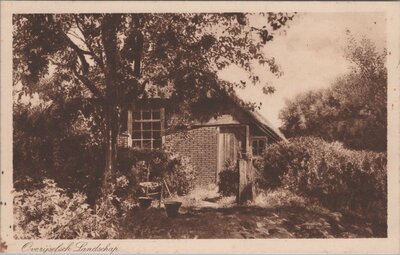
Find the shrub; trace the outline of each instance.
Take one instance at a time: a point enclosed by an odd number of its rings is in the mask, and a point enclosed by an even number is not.
[[[70,195],[77,192],[83,192],[88,198],[89,204],[94,204],[98,194],[104,167],[104,152],[101,141],[102,135],[89,128],[88,120],[84,118],[76,107],[83,103],[72,100],[61,106],[56,103],[34,106],[14,102],[13,115],[13,165],[14,189],[19,190],[41,188],[43,178],[53,179]]]
[[[336,209],[349,209],[358,212],[368,212],[369,216],[381,219],[386,219],[387,188],[386,175],[386,154],[366,151],[354,151],[346,149],[339,143],[328,143],[318,138],[302,137],[293,139],[288,143],[281,142],[270,146],[266,151],[264,155],[262,178],[259,182],[265,187],[282,187],[301,195],[319,200],[325,206]]]
[[[239,172],[238,165],[232,162],[228,161],[225,163],[225,167],[224,170],[219,173],[219,179],[218,183],[219,191],[223,196],[227,196],[236,195],[238,192],[239,186]]]
[[[256,182],[260,188],[276,188],[282,186],[282,178],[283,174],[287,172],[288,169],[299,169],[304,168],[310,156],[307,150],[304,150],[304,147],[310,146],[305,142],[301,143],[300,147],[296,142],[292,141],[289,143],[281,142],[270,145],[264,153],[262,160],[255,161],[254,164],[257,172],[258,172],[256,176],[257,178]]]
[[[176,154],[162,150],[144,150],[125,148],[121,148],[118,153],[118,168],[122,174],[126,176],[132,185],[129,185],[133,188],[132,192],[138,192],[138,183],[141,182],[147,181],[147,174],[149,169],[149,181],[162,182],[164,179],[167,184],[170,191],[175,194],[181,195],[185,195],[194,187],[195,177],[195,172],[193,167],[188,163],[187,159]]]
[[[74,193],[70,198],[64,189],[59,188],[53,180],[45,179],[43,182],[43,187],[39,189],[16,191],[14,198],[14,226],[16,239],[60,239],[113,238],[117,237],[118,231],[117,232],[116,211],[110,202],[106,199],[99,204],[96,209],[96,214],[86,202],[86,197],[81,193]]]
[[[180,156],[172,154],[170,159],[171,161],[171,166],[170,171],[168,171],[163,175],[166,182],[171,192],[180,195],[184,195],[189,193],[189,191],[193,189],[195,184],[195,180],[196,176],[194,168],[189,163],[187,159]]]

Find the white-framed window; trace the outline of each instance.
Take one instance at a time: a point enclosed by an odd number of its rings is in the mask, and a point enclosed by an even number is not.
[[[267,138],[265,137],[255,137],[251,138],[252,151],[252,155],[255,156],[261,156],[266,148],[267,144]]]
[[[162,147],[162,138],[164,130],[164,126],[163,122],[164,118],[164,109],[137,109],[132,112],[132,146],[136,148],[147,149],[157,149]]]

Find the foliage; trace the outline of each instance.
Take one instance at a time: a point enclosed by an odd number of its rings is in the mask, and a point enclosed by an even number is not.
[[[180,195],[184,195],[194,188],[196,176],[196,173],[192,165],[188,161],[188,159],[180,156],[175,155],[172,159],[176,164],[172,171],[168,172],[164,175],[164,179],[169,187],[171,192]]]
[[[161,149],[159,150],[145,150],[125,148],[121,148],[118,154],[118,167],[122,175],[125,175],[131,183],[132,192],[138,193],[138,183],[147,181],[147,175],[149,171],[149,181],[160,182],[165,180],[171,193],[182,195],[186,194],[194,187],[195,175],[195,170],[186,159],[178,155]]]
[[[43,178],[54,179],[58,184],[70,194],[77,192],[82,192],[89,197],[89,201],[93,203],[97,193],[101,175],[98,174],[104,166],[104,161],[103,150],[95,136],[88,129],[82,116],[76,107],[81,103],[72,100],[61,105],[55,104],[47,105],[43,103],[32,107],[20,102],[14,103],[13,120],[13,160],[14,188],[17,190],[41,187]]]
[[[189,89],[209,90],[210,82],[215,83],[215,69],[222,69],[230,64],[236,64],[251,73],[253,66],[251,62],[253,60],[265,65],[272,72],[276,74],[279,70],[273,59],[266,57],[262,50],[263,45],[272,40],[275,32],[281,29],[293,18],[293,14],[279,13],[264,13],[258,14],[242,13],[149,13],[147,14],[51,14],[40,15],[22,14],[13,16],[15,53],[14,60],[14,73],[15,81],[22,81],[25,90],[35,89],[36,81],[47,74],[51,65],[56,66],[55,74],[63,81],[79,83],[91,91],[95,97],[102,97],[107,82],[107,76],[115,74],[116,81],[123,95],[137,89],[136,94],[140,92],[140,78],[158,86],[166,86],[169,81],[173,81],[178,93],[184,96],[189,81],[195,81],[203,86],[197,88],[194,83]],[[264,26],[259,28],[252,25],[249,20],[255,16],[264,20]],[[102,68],[108,66],[113,62],[121,69],[114,69],[109,74]],[[112,59],[103,58],[103,55],[109,55]],[[197,96],[204,94],[192,93]],[[86,75],[88,80],[80,75]]]
[[[274,189],[282,186],[282,177],[285,172],[289,169],[302,169],[305,167],[305,163],[309,160],[310,156],[307,152],[303,150],[305,146],[304,147],[301,143],[300,146],[291,139],[289,143],[282,142],[269,145],[264,153],[262,159],[256,159],[253,164],[254,164],[256,173],[256,183],[259,188],[264,189],[270,188]]]
[[[287,102],[286,108],[279,113],[283,123],[282,129],[286,136],[290,137],[297,136],[318,136],[328,141],[341,141],[347,148],[385,151],[387,146],[387,73],[385,65],[386,52],[379,53],[371,42],[365,39],[359,43],[351,39],[346,55],[352,66],[351,72],[337,79],[335,83],[329,88],[305,93],[298,96],[293,100]]]
[[[348,209],[357,212],[363,212],[367,215],[378,218],[384,222],[386,218],[387,200],[387,163],[386,154],[366,151],[354,151],[346,149],[339,143],[328,143],[319,138],[308,137],[292,138],[289,143],[282,142],[269,146],[264,155],[263,180],[260,181],[264,187],[282,187],[290,190],[297,194],[318,200],[327,207],[337,209]]]
[[[265,25],[261,27],[255,27],[248,21],[256,14],[244,13],[136,13],[133,14],[13,14],[13,85],[22,85],[22,89],[15,91],[20,95],[30,95],[35,93],[48,102],[49,94],[55,92],[61,98],[73,96],[85,104],[80,104],[77,110],[81,110],[99,133],[90,132],[94,135],[101,135],[105,151],[105,166],[104,179],[108,179],[115,170],[116,146],[120,123],[119,114],[138,99],[157,95],[163,97],[167,94],[176,104],[176,110],[187,109],[184,105],[189,105],[213,97],[222,90],[233,91],[233,85],[219,82],[217,72],[230,65],[237,65],[247,71],[255,83],[259,83],[259,79],[253,72],[255,64],[265,65],[267,70],[278,75],[279,69],[274,59],[265,55],[262,46],[273,39],[275,31],[282,30],[293,17],[293,14],[281,13],[260,13]],[[51,82],[43,83],[46,79]]]
[[[239,186],[239,172],[238,165],[235,163],[228,160],[225,165],[225,167],[219,174],[219,178],[218,182],[219,192],[220,193],[224,196],[228,196],[235,195],[238,193]]]
[[[96,214],[86,202],[86,197],[81,193],[74,193],[70,198],[67,194],[66,191],[58,187],[54,181],[50,179],[44,179],[42,188],[30,190],[23,190],[15,192],[14,197],[14,218],[15,238],[20,239],[61,239],[116,238],[118,233],[116,211],[114,207],[107,201],[102,201],[96,209]]]

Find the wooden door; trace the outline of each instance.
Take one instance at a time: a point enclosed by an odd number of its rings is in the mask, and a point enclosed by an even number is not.
[[[218,173],[224,170],[227,162],[229,161],[235,165],[239,157],[240,153],[245,151],[246,142],[245,139],[246,139],[245,130],[241,130],[244,128],[239,126],[240,127],[220,127],[218,138],[218,162],[217,181],[219,177]]]

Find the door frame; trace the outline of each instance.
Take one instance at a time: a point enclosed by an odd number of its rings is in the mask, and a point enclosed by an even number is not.
[[[250,151],[250,132],[249,125],[243,124],[236,124],[232,125],[222,125],[217,127],[217,132],[216,136],[217,142],[217,162],[216,175],[215,179],[217,184],[219,180],[219,173],[223,170],[223,166],[220,164],[220,160],[221,154],[220,147],[222,143],[220,140],[221,128],[227,127],[238,128],[244,128],[245,130],[245,145],[244,143],[245,152],[247,155]]]

